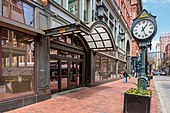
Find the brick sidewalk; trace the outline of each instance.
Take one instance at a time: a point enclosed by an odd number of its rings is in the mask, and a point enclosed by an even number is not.
[[[50,99],[45,101],[21,108],[8,112],[9,113],[123,113],[123,109],[124,93],[125,92],[132,87],[136,87],[136,85],[132,84],[136,82],[136,78],[132,78],[128,80],[128,83],[123,83],[123,79],[116,81],[108,83],[98,86],[90,88],[86,88],[82,90],[75,92],[70,93]],[[153,80],[151,82],[152,95],[151,108],[151,113],[160,113],[158,98],[155,88]]]

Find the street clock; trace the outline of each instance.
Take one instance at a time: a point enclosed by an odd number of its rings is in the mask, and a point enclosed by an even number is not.
[[[139,16],[133,20],[132,26],[131,29],[131,33],[134,38],[137,42],[148,42],[152,40],[155,35],[157,31],[157,26],[155,18],[157,17],[150,14],[145,10],[143,10]]]
[[[139,72],[140,77],[138,79],[138,87],[143,88],[141,89],[146,89],[148,85],[148,77],[147,79],[145,71],[146,65],[145,66],[146,58],[146,53],[148,46],[149,48],[148,43],[149,42],[150,44],[157,31],[157,26],[155,18],[157,17],[150,14],[144,9],[140,14],[140,15],[136,17],[133,21],[131,29],[131,33],[133,37],[139,44],[141,51],[142,55],[141,53],[141,59],[140,74]]]

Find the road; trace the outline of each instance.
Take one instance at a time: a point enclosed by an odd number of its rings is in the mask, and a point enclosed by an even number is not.
[[[162,113],[170,113],[170,76],[154,76],[154,79],[157,91],[158,91],[159,100]]]

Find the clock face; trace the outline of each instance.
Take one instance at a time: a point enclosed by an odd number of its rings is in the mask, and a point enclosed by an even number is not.
[[[132,30],[133,35],[138,39],[146,39],[151,36],[154,32],[155,28],[153,22],[151,20],[147,19],[143,19],[139,21],[134,25],[134,26]]]

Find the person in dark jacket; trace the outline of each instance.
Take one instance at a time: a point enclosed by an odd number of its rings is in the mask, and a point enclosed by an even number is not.
[[[126,84],[128,75],[126,71],[126,69],[123,74],[124,78],[124,81]]]

